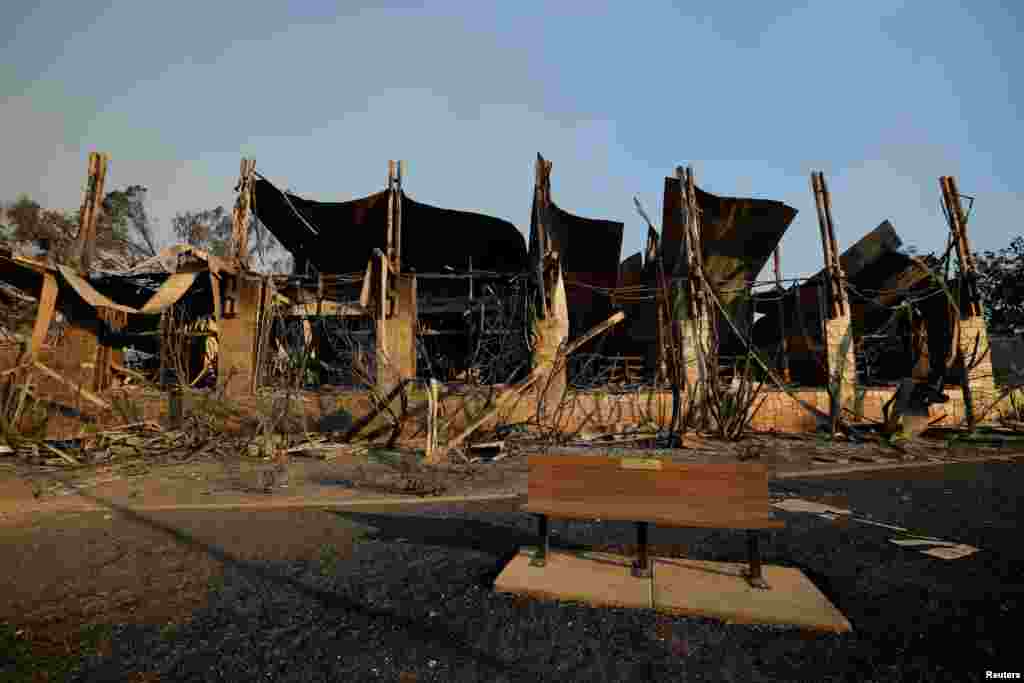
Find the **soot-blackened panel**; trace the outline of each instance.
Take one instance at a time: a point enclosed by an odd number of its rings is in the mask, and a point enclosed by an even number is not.
[[[322,273],[345,273],[363,271],[374,249],[385,250],[387,235],[388,193],[382,192],[347,202],[315,202],[281,191],[263,177],[255,182],[254,212],[286,249],[298,256],[304,256]],[[401,257],[403,270],[415,269],[420,272],[440,272],[445,266],[464,271],[472,258],[473,269],[512,273],[526,271],[526,243],[521,232],[510,222],[481,214],[440,208],[414,201],[402,193]]]

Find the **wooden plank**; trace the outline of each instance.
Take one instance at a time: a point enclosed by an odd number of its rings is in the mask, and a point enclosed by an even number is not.
[[[707,496],[711,490],[717,498],[752,499],[764,498],[764,508],[768,510],[767,479],[753,479],[744,475],[715,470],[708,472],[701,469],[715,466],[695,464],[693,470],[681,472],[677,470],[653,470],[615,466],[600,465],[551,467],[530,466],[529,495],[545,500],[610,501],[631,500],[644,501],[653,497],[674,497],[682,495]]]
[[[43,281],[37,309],[37,313],[26,354],[25,360],[35,360],[46,338],[47,333],[54,317],[58,288],[55,276],[48,272],[43,275]]]
[[[249,261],[248,244],[248,228],[251,209],[252,186],[255,169],[255,160],[243,158],[240,163],[240,171],[239,180],[236,188],[239,193],[232,213],[232,239],[234,250],[233,257],[243,269],[247,269]]]
[[[549,211],[549,196],[551,163],[545,161],[538,152],[535,168],[535,183],[531,222],[531,238],[533,242],[531,252],[536,261],[530,265],[535,269],[536,281],[541,300],[537,312],[537,317],[542,320],[548,318],[550,314],[548,303],[547,289],[544,276],[544,264],[549,246],[546,221]]]
[[[367,264],[360,293],[359,303],[362,308],[369,310],[372,293],[372,282],[373,266],[374,260],[372,255]]]
[[[788,383],[792,381],[791,373],[789,365],[789,343],[786,325],[784,290],[781,275],[781,248],[779,244],[773,252],[773,267],[776,289],[778,293],[777,309],[781,346],[781,378],[783,382]]]
[[[747,463],[697,464],[660,461],[657,468],[650,467],[650,459],[613,458],[606,456],[557,456],[535,455],[529,457],[528,510],[560,517],[614,519],[629,521],[648,521],[665,525],[719,528],[779,528],[784,525],[771,517],[768,492],[768,474],[765,465]]]
[[[80,214],[80,223],[77,244],[80,271],[88,273],[95,255],[96,227],[100,207],[103,197],[104,184],[107,167],[107,155],[93,152],[89,154],[87,184]]]
[[[210,278],[212,302],[213,304],[214,322],[219,322],[222,317],[222,301],[220,275],[210,272],[209,276]]]
[[[437,380],[430,378],[428,386],[427,436],[425,456],[427,463],[432,463],[436,461],[436,455],[438,443],[438,404],[440,384]]]
[[[831,243],[828,233],[827,219],[825,213],[823,193],[821,189],[819,172],[811,171],[811,186],[814,193],[824,259],[824,272],[826,281],[828,285],[830,294],[828,317],[835,317],[838,313],[834,305],[835,290],[837,285],[833,268],[833,256],[831,252]]]
[[[115,371],[138,380],[144,383],[148,383],[149,381],[145,375],[129,369],[115,362],[111,362],[111,369]]]
[[[388,165],[388,184],[387,182],[388,196],[385,254],[388,264],[392,264],[394,257],[394,234],[395,204],[396,200],[394,184],[395,174],[395,160],[389,160]]]
[[[574,340],[567,345],[563,352],[563,356],[567,356],[575,351],[598,335],[617,324],[623,321],[626,313],[619,311],[605,321],[596,326],[580,337]]]
[[[0,372],[0,377],[6,376],[10,374],[14,374],[29,367],[31,364],[31,362],[26,362],[7,369]]]
[[[845,315],[847,308],[845,285],[845,276],[843,272],[836,240],[833,218],[831,212],[831,202],[830,195],[823,172],[819,172],[819,182],[826,220],[827,235],[829,243],[829,250],[832,260],[831,267],[833,271],[833,278],[837,287],[834,293],[834,298],[840,315]]]
[[[695,507],[682,507],[668,508],[656,504],[638,505],[608,505],[598,508],[591,504],[556,501],[541,501],[527,504],[523,510],[532,514],[544,514],[553,518],[596,521],[615,521],[632,522],[641,521],[672,528],[695,528],[749,530],[768,530],[785,528],[785,522],[765,515],[748,514],[745,510],[723,505],[716,509],[703,510]]]
[[[967,226],[966,217],[963,211],[955,179],[951,176],[942,176],[940,180],[940,186],[946,208],[950,231],[955,245],[958,261],[962,264],[961,275],[961,281],[971,285],[976,271],[974,255],[971,250],[967,233]],[[968,286],[966,293],[967,301],[961,303],[962,314],[966,317],[981,315],[980,304],[975,286]]]
[[[69,387],[86,399],[103,409],[110,409],[110,404],[79,385],[53,370],[38,361],[34,361],[32,366],[45,374]]]
[[[397,163],[397,171],[395,179],[395,194],[396,198],[394,212],[395,212],[394,223],[394,256],[393,261],[396,274],[401,272],[401,267],[402,223],[401,201],[402,193],[402,181],[405,163],[400,159]]]
[[[101,342],[97,344],[94,356],[92,387],[93,391],[98,393],[104,391],[110,385],[110,365],[112,361],[111,354],[111,347]]]

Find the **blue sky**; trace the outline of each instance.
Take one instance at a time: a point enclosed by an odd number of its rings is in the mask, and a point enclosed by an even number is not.
[[[946,231],[939,209],[938,175],[956,175],[962,192],[978,198],[971,230],[975,249],[999,248],[1024,231],[1024,143],[1021,131],[1022,13],[1019,2],[862,1],[669,3],[481,2],[392,3],[373,6],[323,2],[25,2],[8,0],[0,5],[0,115],[3,134],[0,200],[25,192],[54,209],[79,205],[89,150],[109,153],[108,189],[137,183],[150,187],[151,209],[167,239],[174,212],[230,204],[240,156],[254,156],[261,173],[301,195],[320,200],[348,199],[383,189],[388,158],[408,161],[406,190],[420,202],[499,215],[528,231],[534,154],[553,160],[553,196],[560,207],[581,215],[625,221],[623,258],[642,248],[646,232],[630,201],[637,193],[653,217],[660,217],[662,179],[678,164],[693,164],[700,186],[713,193],[782,199],[801,212],[781,245],[786,276],[813,274],[823,263],[808,172],[823,169],[829,181],[841,249],[888,217],[907,242],[924,250],[943,248]]]

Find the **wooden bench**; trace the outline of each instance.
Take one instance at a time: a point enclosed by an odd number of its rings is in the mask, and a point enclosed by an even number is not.
[[[586,456],[529,455],[528,501],[522,509],[539,517],[540,545],[531,562],[531,566],[544,567],[549,550],[548,518],[627,521],[636,524],[639,551],[631,569],[634,576],[651,577],[651,567],[648,552],[648,524],[673,527],[738,529],[747,531],[750,583],[757,588],[769,588],[762,576],[759,548],[759,531],[783,528],[784,523],[771,515],[768,491],[768,475],[765,465],[748,463],[712,463],[682,464],[653,459]]]

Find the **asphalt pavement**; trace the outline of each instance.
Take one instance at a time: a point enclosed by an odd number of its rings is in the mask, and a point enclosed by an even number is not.
[[[350,554],[333,562],[228,560],[223,587],[170,638],[156,628],[129,625],[118,630],[111,653],[88,662],[79,680],[119,680],[133,672],[153,672],[162,680],[313,680],[806,681],[986,681],[986,671],[1024,673],[1024,657],[1015,628],[1024,599],[1024,545],[1018,532],[1024,468],[1019,461],[957,465],[830,478],[779,481],[772,484],[772,498],[817,501],[851,513],[778,512],[788,525],[764,546],[765,562],[801,568],[853,623],[853,634],[813,635],[786,628],[730,625],[699,618],[671,618],[646,610],[597,609],[581,605],[537,601],[494,593],[491,583],[520,545],[533,543],[533,521],[510,502],[426,505],[413,508],[323,512],[349,529],[353,524],[364,531]],[[722,561],[742,561],[745,552],[742,533],[655,528],[650,532],[654,553]],[[554,522],[554,546],[629,551],[634,540],[631,524]],[[978,550],[958,559],[942,559],[892,541],[912,535],[969,546]]]

